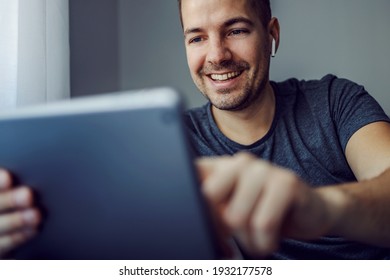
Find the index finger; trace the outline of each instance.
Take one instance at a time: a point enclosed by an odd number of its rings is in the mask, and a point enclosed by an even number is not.
[[[0,168],[0,190],[4,190],[9,189],[12,185],[12,179],[11,175],[7,170]]]

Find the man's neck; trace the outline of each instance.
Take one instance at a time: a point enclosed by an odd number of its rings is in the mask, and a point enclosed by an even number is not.
[[[242,145],[249,145],[254,143],[264,137],[270,129],[274,118],[276,104],[273,90],[270,84],[268,83],[262,94],[253,103],[243,110],[237,111],[227,111],[218,109],[212,106],[212,112],[216,123],[218,127],[226,137]]]

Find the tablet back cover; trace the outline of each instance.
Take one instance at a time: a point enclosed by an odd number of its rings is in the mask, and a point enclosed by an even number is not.
[[[215,242],[215,236],[196,179],[182,121],[181,103],[177,97],[160,105],[148,106],[148,97],[137,106],[125,107],[124,103],[132,104],[133,94],[118,97],[107,97],[112,104],[103,108],[88,110],[72,113],[61,113],[61,108],[53,114],[43,111],[31,117],[0,118],[0,166],[10,170],[19,182],[31,186],[36,193],[39,204],[44,212],[43,226],[37,237],[10,256],[17,259],[211,259],[219,257],[219,249]],[[165,98],[177,95],[169,90],[156,91],[146,94],[150,98]],[[85,102],[88,106],[94,102],[92,98]],[[64,107],[72,106],[72,102]]]

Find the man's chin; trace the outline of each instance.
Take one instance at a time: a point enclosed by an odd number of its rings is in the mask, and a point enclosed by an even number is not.
[[[220,110],[229,111],[236,111],[240,110],[244,107],[243,104],[243,103],[245,103],[240,100],[231,100],[227,99],[223,100],[219,99],[209,99],[210,103],[216,108]]]
[[[242,110],[246,108],[251,104],[250,99],[251,101],[250,95],[239,92],[238,91],[236,95],[234,92],[226,92],[222,93],[215,93],[211,95],[207,95],[206,97],[212,105],[216,108],[220,110],[231,111],[238,111]]]

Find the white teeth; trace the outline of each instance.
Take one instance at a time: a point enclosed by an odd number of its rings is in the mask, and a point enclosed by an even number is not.
[[[211,74],[211,78],[214,80],[220,81],[224,81],[238,76],[240,75],[240,72],[229,72],[231,73],[221,74]]]

